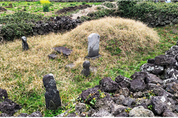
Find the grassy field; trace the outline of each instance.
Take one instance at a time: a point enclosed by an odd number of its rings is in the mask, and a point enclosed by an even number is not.
[[[45,16],[56,16],[55,12],[65,7],[77,6],[85,4],[92,5],[97,5],[102,3],[100,2],[101,3],[93,2],[88,3],[84,2],[51,2],[49,9],[49,12],[43,12],[43,6],[39,1],[35,2],[24,2],[21,1],[17,2],[0,2],[0,6],[1,6],[7,9],[9,11],[4,12],[0,12],[1,16],[8,14],[11,14],[18,11],[24,11],[29,13],[40,14],[44,15]],[[12,4],[12,8],[8,8],[9,4]],[[73,12],[75,12],[74,10]]]
[[[45,89],[42,82],[43,75],[53,73],[57,83],[57,87],[60,92],[62,102],[65,107],[63,107],[57,111],[59,113],[71,107],[73,102],[83,90],[98,85],[100,80],[104,77],[110,77],[114,80],[119,74],[129,78],[134,72],[139,71],[139,67],[148,61],[146,59],[153,58],[158,55],[162,54],[172,46],[175,45],[178,38],[178,25],[163,27],[152,29],[147,27],[143,23],[127,19],[115,18],[105,18],[103,19],[86,22],[69,32],[56,34],[52,33],[46,35],[27,37],[30,49],[27,51],[22,51],[21,41],[17,39],[12,42],[8,42],[0,45],[0,54],[1,58],[0,65],[1,76],[0,83],[1,88],[6,89],[9,95],[9,98],[21,105],[23,108],[16,113],[15,115],[22,113],[31,113],[38,110],[38,111],[42,112],[43,116],[51,116],[56,115],[50,111],[45,109],[45,99],[44,97]],[[100,54],[103,56],[94,60],[90,60],[92,66],[97,68],[97,73],[93,73],[88,77],[83,77],[80,73],[82,69],[82,64],[85,60],[84,57],[87,56],[87,37],[94,32],[100,34],[101,38],[100,45]],[[57,46],[65,46],[73,50],[72,54],[67,58],[62,55],[58,54],[58,58],[54,60],[48,59],[47,55],[55,51],[51,48]],[[76,66],[72,69],[66,69],[65,65],[73,62]]]

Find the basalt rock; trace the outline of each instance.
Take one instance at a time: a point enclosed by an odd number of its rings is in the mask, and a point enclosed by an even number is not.
[[[131,79],[127,78],[123,76],[120,75],[115,78],[115,82],[117,82],[120,88],[121,88],[125,87],[130,88]]]
[[[139,106],[134,108],[129,112],[129,116],[132,117],[154,117],[154,116],[153,112],[147,109],[146,110],[143,106]]]

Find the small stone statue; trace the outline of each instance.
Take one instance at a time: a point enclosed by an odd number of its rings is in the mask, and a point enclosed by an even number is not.
[[[53,74],[48,74],[43,77],[43,82],[45,89],[46,87],[45,100],[46,104],[46,108],[50,110],[57,110],[59,106],[60,108],[61,104],[61,100],[60,98],[59,91],[57,89],[55,80]]]
[[[90,65],[90,62],[89,61],[85,61],[83,64],[83,69],[81,73],[82,74],[87,77],[89,74],[90,76],[90,67],[89,69]]]
[[[27,38],[24,36],[21,37],[22,41],[22,46],[23,50],[28,50],[29,48],[27,41]]]

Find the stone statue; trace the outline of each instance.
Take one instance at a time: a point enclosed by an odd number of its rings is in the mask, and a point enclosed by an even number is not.
[[[85,61],[83,64],[83,69],[81,73],[82,74],[87,77],[89,74],[90,76],[90,67],[89,69],[90,65],[90,62],[89,61]]]
[[[27,41],[27,38],[24,36],[21,37],[22,41],[22,46],[23,50],[28,50],[29,48]]]

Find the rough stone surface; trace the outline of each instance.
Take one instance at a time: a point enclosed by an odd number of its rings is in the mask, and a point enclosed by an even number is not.
[[[126,97],[130,96],[129,95],[129,89],[127,88],[120,88],[122,89],[118,89],[115,93],[119,93],[120,95],[124,95]]]
[[[33,113],[28,116],[30,117],[42,117],[42,114],[38,111],[34,112]]]
[[[59,107],[61,106],[61,101],[60,97],[59,92],[57,89],[55,80],[53,75],[52,74],[48,74],[43,77],[43,82],[45,89],[46,87],[45,100],[46,104],[46,108],[51,110],[55,110]]]
[[[107,111],[102,109],[102,110],[99,111],[92,114],[91,117],[113,117],[113,115]]]
[[[146,85],[144,80],[142,79],[136,79],[132,80],[132,81],[130,85],[131,91],[136,92],[140,91],[144,91],[146,89]]]
[[[83,69],[81,73],[82,74],[87,77],[88,76],[90,75],[90,62],[89,61],[85,61],[83,64]]]
[[[123,104],[124,106],[133,107],[131,106],[136,104],[136,102],[134,98],[133,98],[128,97],[124,99]]]
[[[29,115],[26,113],[21,113],[21,114],[16,117],[27,117]]]
[[[147,109],[146,110],[143,106],[139,106],[134,108],[129,112],[129,116],[132,117],[154,117],[154,116],[153,112]]]
[[[100,89],[105,92],[115,92],[118,88],[118,84],[110,78],[108,77],[107,77],[103,78],[103,79],[99,81]]]
[[[99,34],[93,33],[89,35],[88,38],[88,57],[95,57],[99,55],[99,46],[100,38]]]
[[[55,54],[51,54],[47,56],[51,59],[54,59],[58,56]]]
[[[3,100],[9,97],[8,96],[6,89],[5,91],[5,89],[1,89],[0,87],[0,99]]]
[[[167,106],[166,105],[166,98],[163,96],[153,96],[151,100],[151,105],[152,103],[153,108],[152,108],[154,113],[157,115],[161,115],[163,113]]]
[[[75,110],[78,114],[82,114],[81,113],[86,111],[87,109],[85,104],[83,103],[78,103],[77,105],[76,103]]]
[[[5,113],[10,116],[13,116],[16,111],[22,108],[21,107],[21,106],[17,104],[9,99],[5,99],[4,101],[0,103],[0,111],[3,113]]]
[[[73,51],[65,47],[55,47],[54,50],[55,50],[59,53],[61,53],[67,56],[69,56],[72,52]]]
[[[125,111],[126,108],[127,110],[127,107],[122,105],[112,104],[111,111],[112,111],[111,114],[115,116],[116,116]]]
[[[148,63],[144,64],[140,67],[141,72],[148,72],[153,74],[158,75],[162,74],[164,71],[164,67],[162,66],[157,65]]]
[[[169,110],[165,110],[163,114],[163,117],[178,117],[178,115],[177,115],[171,111]]]
[[[120,75],[115,78],[115,82],[117,82],[118,83],[120,88],[121,88],[125,87],[130,88],[131,79],[127,78],[123,76]]]
[[[24,35],[22,38],[21,36],[22,42],[22,46],[23,50],[28,50],[29,48],[27,41],[27,39]]]
[[[11,117],[9,115],[5,113],[2,113],[1,112],[0,117]]]
[[[114,97],[114,102],[119,105],[122,105],[125,99],[125,96],[121,95],[120,95],[116,97]]]

